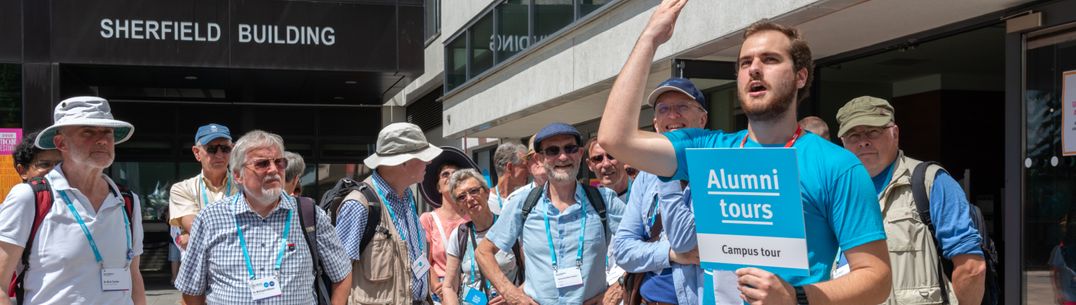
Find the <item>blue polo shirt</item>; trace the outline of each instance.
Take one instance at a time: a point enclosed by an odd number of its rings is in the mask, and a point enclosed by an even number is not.
[[[560,212],[552,205],[548,195],[548,188],[544,188],[541,198],[524,220],[522,206],[527,197],[525,193],[520,196],[511,196],[486,238],[502,251],[512,251],[512,245],[521,239],[526,266],[524,292],[540,304],[580,304],[604,291],[608,286],[606,280],[606,256],[611,233],[615,233],[626,205],[610,189],[598,188],[607,206],[608,228],[604,228],[599,216],[588,201],[581,184],[577,183],[574,197],[577,203]],[[551,235],[560,268],[570,268],[576,265],[580,234],[584,236],[584,240],[581,271],[584,284],[562,288],[556,288],[549,244],[545,227],[544,215],[548,215]],[[583,230],[583,213],[587,213],[585,234]]]
[[[814,134],[805,133],[791,146],[796,149],[808,252],[809,276],[798,276],[784,279],[794,286],[810,284],[828,280],[839,247],[843,249],[850,249],[872,242],[886,239],[881,215],[870,176],[862,164],[852,153]],[[687,163],[686,148],[738,148],[747,134],[746,130],[734,133],[701,129],[681,129],[664,134],[673,144],[677,160],[677,169],[672,177],[660,177],[664,180],[687,180],[690,167]],[[784,143],[775,145],[761,145],[748,138],[745,147],[782,147]]]

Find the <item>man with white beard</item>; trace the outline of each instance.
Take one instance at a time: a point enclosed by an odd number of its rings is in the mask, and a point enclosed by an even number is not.
[[[478,246],[475,258],[481,270],[495,270],[485,274],[508,304],[596,304],[601,302],[609,286],[606,277],[607,249],[626,205],[617,197],[616,193],[606,188],[596,189],[578,182],[576,178],[580,168],[583,152],[580,133],[572,126],[561,123],[552,123],[541,129],[534,137],[535,157],[543,166],[548,176],[547,182],[520,196],[511,196],[501,212],[501,216]],[[511,251],[517,240],[522,240],[525,263],[525,285],[517,288],[499,269],[495,256],[498,251]]]
[[[202,210],[194,220],[189,244],[176,284],[186,305],[209,304],[316,304],[311,288],[315,282],[311,252],[304,235],[295,199],[282,192],[287,159],[283,155],[283,142],[280,136],[255,129],[237,140],[230,158],[229,170],[242,191],[237,195],[224,198]],[[316,208],[316,248],[326,275],[332,280],[332,304],[341,305],[345,303],[351,280],[351,267],[329,218],[322,210]]]

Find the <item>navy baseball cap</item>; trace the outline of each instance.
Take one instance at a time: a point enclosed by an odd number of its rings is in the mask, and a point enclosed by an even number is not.
[[[652,91],[648,98],[648,104],[654,108],[656,101],[661,94],[672,91],[680,92],[690,97],[697,102],[704,110],[708,111],[708,104],[704,95],[690,80],[683,78],[671,78],[659,84],[656,89]]]
[[[552,137],[560,135],[569,135],[573,136],[578,144],[582,143],[580,134],[577,129],[570,125],[563,123],[551,123],[540,130],[534,137],[534,146],[535,151],[539,151],[542,149],[541,142]]]
[[[229,129],[225,126],[213,123],[212,123],[199,127],[195,136],[195,145],[204,145],[216,139],[221,138],[232,140]]]

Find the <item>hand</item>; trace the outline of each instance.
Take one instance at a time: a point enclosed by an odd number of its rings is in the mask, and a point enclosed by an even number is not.
[[[741,293],[740,298],[752,305],[775,304],[794,304],[796,300],[794,289],[791,285],[779,277],[772,273],[758,268],[742,268],[735,271],[738,278],[739,289]]]
[[[530,296],[526,295],[522,289],[518,288],[514,288],[504,292],[500,297],[504,299],[507,304],[516,305],[539,305]]]
[[[439,281],[435,279],[432,286],[431,293],[437,294],[439,297],[440,295],[443,300],[443,296],[441,296],[443,282]]]
[[[189,233],[183,233],[177,237],[178,245],[181,249],[186,250],[187,248],[190,236]]]
[[[498,295],[490,300],[489,299],[488,305],[504,305],[508,304],[505,299],[503,295]]]
[[[0,305],[10,305],[12,304],[10,298],[7,297],[6,292],[3,297],[0,297]]]
[[[603,299],[602,304],[607,305],[619,305],[623,299],[625,293],[625,289],[617,282],[609,287],[606,291]]]
[[[668,41],[672,36],[677,18],[683,7],[688,1],[686,0],[663,0],[655,10],[643,32],[642,37],[649,37],[653,43],[659,45]]]
[[[601,293],[584,301],[582,305],[604,305],[604,300],[605,296],[607,293],[607,291],[602,291]]]
[[[670,250],[669,260],[676,263],[684,265],[700,265],[699,251],[697,246],[689,252],[681,253],[677,253]]]

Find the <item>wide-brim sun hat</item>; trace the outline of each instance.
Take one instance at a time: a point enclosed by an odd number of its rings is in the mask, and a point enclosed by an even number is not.
[[[412,159],[418,159],[428,163],[442,153],[441,149],[428,143],[421,129],[416,125],[409,123],[393,123],[383,128],[379,133],[377,140],[375,153],[366,158],[363,162],[368,168],[375,169],[380,166],[395,166]]]
[[[93,96],[80,96],[66,99],[62,101],[54,108],[54,124],[42,130],[34,141],[36,147],[43,149],[56,149],[52,139],[61,128],[68,126],[88,126],[113,128],[113,133],[116,145],[128,140],[133,134],[134,126],[127,122],[114,119],[108,101],[102,98]]]
[[[442,147],[443,153],[435,158],[427,165],[424,177],[420,184],[419,189],[426,201],[435,207],[439,207],[443,204],[441,195],[438,191],[439,173],[441,167],[447,163],[454,164],[460,167],[456,170],[469,169],[478,169],[477,164],[472,160],[462,151],[455,147]]]

